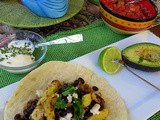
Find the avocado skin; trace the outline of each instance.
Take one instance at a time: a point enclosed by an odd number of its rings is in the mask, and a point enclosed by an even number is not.
[[[122,54],[122,59],[126,65],[127,65],[133,68],[147,72],[155,72],[160,71],[160,67],[150,67],[144,66],[137,64],[134,63],[130,61],[124,56]]]

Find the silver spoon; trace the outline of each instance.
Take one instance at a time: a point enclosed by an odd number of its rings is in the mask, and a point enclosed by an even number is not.
[[[37,44],[33,47],[37,48],[41,46],[52,45],[56,44],[60,44],[73,43],[79,42],[83,41],[83,35],[81,34],[77,34],[73,35],[61,38],[51,41],[43,43]]]
[[[127,70],[131,73],[145,82],[153,87],[159,91],[160,91],[160,88],[159,88],[146,80],[146,79],[143,78],[134,72],[121,60],[112,60],[112,62],[115,62],[121,65],[125,68],[127,69],[125,70]]]
[[[15,40],[11,41],[8,45],[8,47],[14,46],[15,47],[21,47],[25,45],[27,42],[29,44],[28,48],[31,49],[32,53],[35,49],[36,48],[37,48],[41,46],[51,45],[60,44],[74,43],[83,41],[83,35],[81,34],[77,34],[73,35],[64,37],[58,39],[43,43],[41,43],[34,45],[33,42],[28,39],[22,40]]]

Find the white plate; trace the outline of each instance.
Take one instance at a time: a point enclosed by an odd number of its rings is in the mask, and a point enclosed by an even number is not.
[[[160,109],[160,92],[151,86],[141,80],[129,72],[124,68],[121,69],[117,74],[113,75],[109,75],[107,74],[99,67],[98,62],[98,57],[101,51],[108,46],[107,46],[75,59],[69,62],[72,62],[80,64],[90,69],[96,73],[103,77],[114,87],[124,100],[126,103],[127,107],[129,111],[129,115],[131,120],[145,120],[151,116],[155,113]],[[149,31],[146,31],[139,34],[135,35],[132,36],[110,45],[109,46],[116,46],[121,50],[126,47],[135,43],[144,42],[150,42],[155,43],[160,45],[160,39]],[[138,70],[132,69],[133,71],[153,84],[160,88],[160,72],[156,72],[152,73],[144,72]],[[0,90],[1,99],[0,100],[0,108],[2,109],[4,106],[8,98],[10,97],[17,85],[17,83],[8,86],[1,89]]]

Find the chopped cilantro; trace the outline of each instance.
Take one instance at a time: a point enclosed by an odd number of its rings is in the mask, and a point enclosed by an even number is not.
[[[11,57],[15,57],[16,55],[17,54],[13,53],[12,52]]]
[[[55,109],[65,109],[66,105],[66,102],[63,100],[61,95],[60,94],[55,104],[54,105]]]
[[[75,97],[73,106],[74,110],[74,120],[83,120],[82,113],[83,112],[82,109],[82,104],[81,99],[78,99],[76,98]]]
[[[76,92],[74,91],[76,90],[75,87],[71,86],[73,85],[67,84],[67,87],[62,89],[63,90],[62,95],[64,96],[68,96],[66,95],[71,94],[71,95]]]
[[[0,58],[0,62],[4,60],[4,58]]]
[[[9,64],[11,64],[11,62],[9,61],[6,62]]]

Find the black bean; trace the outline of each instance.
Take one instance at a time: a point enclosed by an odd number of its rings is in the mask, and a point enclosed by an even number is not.
[[[21,115],[20,114],[16,114],[14,118],[14,120],[20,120],[21,119]]]
[[[84,120],[87,120],[90,116],[94,115],[89,111],[87,111],[86,113],[85,111]]]
[[[60,109],[55,109],[55,120],[59,120],[59,119],[60,115],[59,117]]]
[[[77,93],[79,98],[83,98],[81,97],[86,94],[85,92],[80,89],[77,89],[76,92]]]
[[[91,88],[95,91],[98,91],[99,90],[98,87],[94,86]]]
[[[79,80],[75,80],[73,84],[74,88],[75,87],[79,84]]]
[[[101,105],[99,111],[103,110],[105,108],[102,106]]]
[[[88,118],[89,117],[93,115],[90,111],[88,114]]]
[[[73,107],[69,106],[71,107],[67,107],[68,114],[69,113],[73,113],[74,110]]]
[[[55,109],[55,115],[59,114],[59,113],[58,109]]]
[[[61,87],[57,92],[59,94],[61,94],[63,91]]]
[[[24,115],[23,120],[30,120],[29,117],[30,116],[25,116]]]
[[[35,109],[35,105],[31,105],[30,107],[30,111],[33,111]]]
[[[23,112],[24,116],[29,116],[31,113],[29,108],[25,109]]]
[[[35,108],[38,101],[39,100],[34,99],[36,100],[32,101],[28,108],[23,111],[24,116],[29,116]]]
[[[86,111],[84,115],[84,120],[88,119],[89,117],[93,115],[90,111],[90,109],[97,103],[94,101],[93,100],[89,106],[85,108],[85,112]]]
[[[35,100],[31,103],[30,108],[32,112],[35,108],[38,101],[39,100]]]
[[[31,104],[35,106],[36,106],[36,105],[38,101],[36,98]]]
[[[60,119],[58,115],[56,115],[55,118],[55,120],[59,120]],[[47,119],[46,118],[46,120],[47,120]]]
[[[82,91],[81,91],[80,95],[82,96],[86,94],[86,92]]]
[[[85,82],[82,78],[78,78],[79,82],[81,82],[83,85]]]
[[[66,88],[68,87],[68,84],[64,84],[63,87]]]
[[[67,96],[62,96],[62,98],[67,104],[68,102]]]
[[[62,110],[59,115],[62,117],[66,116],[67,115],[67,111],[66,110]]]
[[[26,109],[24,110],[23,111],[24,116],[29,116],[31,114],[34,109],[35,108],[31,106]]]

